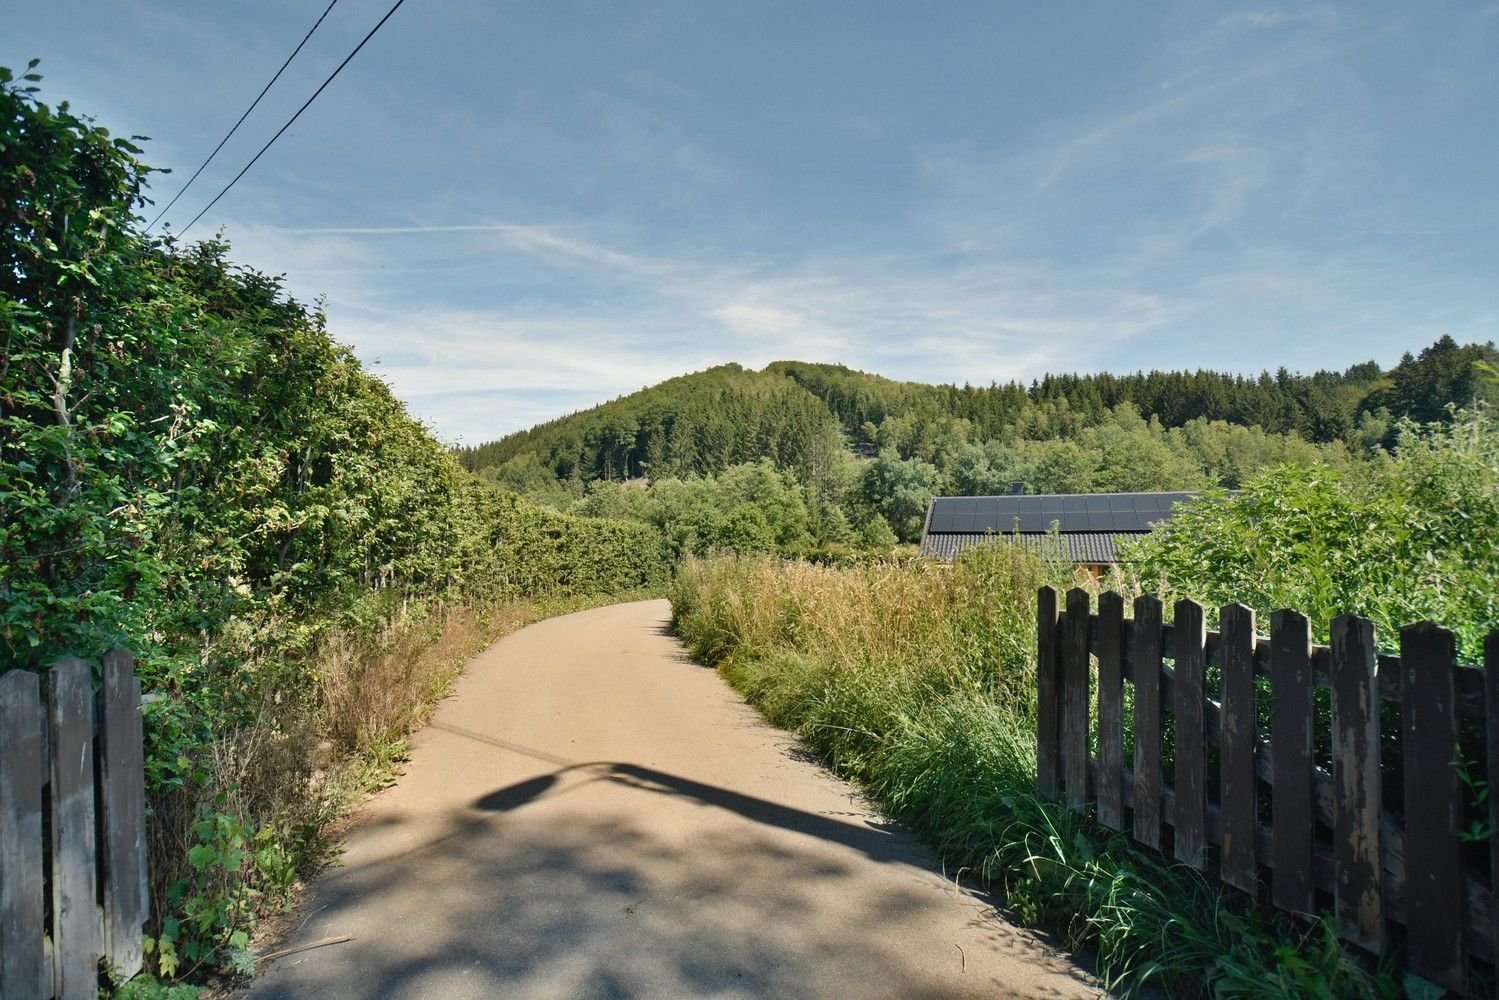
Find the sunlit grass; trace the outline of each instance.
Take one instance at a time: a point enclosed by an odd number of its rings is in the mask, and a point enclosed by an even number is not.
[[[1035,794],[1034,595],[1041,583],[1066,584],[1032,556],[996,545],[949,568],[918,561],[835,568],[766,559],[687,562],[672,590],[674,626],[695,655],[712,665],[775,724],[794,732],[837,771],[859,783],[891,816],[912,826],[938,851],[948,871],[965,868],[989,881],[1018,919],[1057,932],[1069,947],[1091,955],[1097,973],[1110,989],[1128,993],[1147,987],[1182,996],[1382,996],[1397,992],[1389,974],[1373,974],[1346,956],[1335,935],[1258,909],[1249,899]]]

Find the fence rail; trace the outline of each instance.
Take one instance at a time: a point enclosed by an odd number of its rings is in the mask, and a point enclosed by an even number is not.
[[[95,692],[93,664],[75,657],[64,658],[45,674],[13,669],[0,676],[0,998],[97,998],[101,958],[122,978],[142,968],[143,925],[147,915],[145,816],[140,689],[129,652],[116,648],[101,659],[99,690]]]
[[[1085,590],[1068,591],[1063,607],[1055,590],[1043,587],[1038,596],[1038,787],[1078,811],[1093,803],[1099,822],[1243,890],[1264,894],[1275,907],[1309,916],[1331,909],[1348,941],[1378,953],[1399,937],[1411,971],[1449,988],[1463,989],[1471,958],[1499,961],[1499,920],[1492,909],[1499,890],[1499,836],[1482,845],[1465,842],[1462,831],[1475,819],[1499,830],[1499,788],[1480,806],[1463,784],[1457,750],[1461,741],[1477,745],[1476,779],[1499,778],[1499,669],[1499,632],[1488,637],[1483,668],[1457,664],[1453,633],[1426,622],[1401,629],[1398,656],[1378,653],[1372,622],[1349,614],[1331,622],[1329,646],[1313,645],[1308,618],[1290,609],[1273,613],[1269,637],[1258,635],[1255,612],[1237,603],[1220,609],[1218,631],[1207,631],[1204,607],[1188,600],[1174,604],[1174,622],[1167,625],[1159,599],[1137,597],[1128,618],[1122,596],[1104,593],[1094,613]],[[1387,788],[1403,808],[1385,808]]]

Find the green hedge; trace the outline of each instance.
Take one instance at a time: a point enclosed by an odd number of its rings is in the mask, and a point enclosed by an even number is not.
[[[492,537],[500,570],[507,586],[520,594],[593,594],[622,592],[665,584],[665,561],[660,533],[642,523],[567,515],[490,487],[492,513],[487,517],[494,526]]]
[[[18,80],[0,70],[0,514],[0,669],[43,669],[61,655],[95,656],[116,643],[134,649],[147,694],[148,781],[155,833],[155,953],[160,971],[181,974],[241,957],[256,913],[313,853],[320,817],[301,807],[312,766],[306,759],[288,762],[284,788],[256,799],[223,763],[242,732],[264,731],[263,745],[294,745],[287,734],[318,712],[319,652],[331,639],[376,652],[401,622],[433,622],[439,609],[488,607],[519,598],[621,593],[658,585],[663,573],[658,537],[646,526],[558,515],[475,479],[352,353],[329,336],[322,313],[284,295],[279,279],[232,265],[219,239],[184,248],[141,235],[136,214],[150,169],[135,158],[139,149],[67,110],[38,101],[35,73]]]

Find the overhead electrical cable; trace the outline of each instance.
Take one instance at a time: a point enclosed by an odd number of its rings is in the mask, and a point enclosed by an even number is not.
[[[164,217],[193,184],[253,111],[312,36],[339,0],[331,0],[327,7],[269,81],[222,139],[171,200],[146,227],[147,233]]]
[[[221,191],[178,233],[179,237],[183,235],[213,207],[248,172],[267,150],[287,131],[379,30],[397,11],[406,0],[397,1],[305,102]]]

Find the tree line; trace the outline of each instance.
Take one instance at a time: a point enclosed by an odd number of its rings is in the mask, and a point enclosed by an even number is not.
[[[784,468],[810,469],[819,450],[836,445],[836,425],[824,404],[789,380],[770,377],[730,364],[674,379],[584,411],[457,453],[465,466],[476,471],[529,455],[559,479],[576,479],[583,482],[714,474],[736,464],[767,459]]]
[[[1474,362],[1494,362],[1499,356],[1492,343],[1463,345],[1445,335],[1416,355],[1408,353],[1388,372],[1371,360],[1344,370],[1296,374],[1284,368],[1249,376],[1205,370],[1043,375],[1027,387],[1017,382],[984,386],[931,385],[891,380],[838,365],[776,362],[765,370],[788,376],[824,401],[851,435],[899,414],[925,420],[944,418],[965,420],[980,438],[1043,437],[1066,432],[1066,421],[1092,423],[1124,404],[1170,428],[1196,420],[1221,421],[1280,434],[1295,434],[1309,442],[1393,443],[1394,425],[1404,417],[1423,423],[1442,420],[1448,403],[1463,406],[1495,398],[1495,388],[1478,376]]]
[[[1045,376],[1033,382],[973,387],[896,381],[837,365],[779,361],[756,373],[732,364],[689,375],[460,453],[461,461],[483,477],[560,510],[622,517],[654,525],[674,552],[769,551],[802,555],[854,550],[879,551],[919,537],[927,504],[933,495],[989,495],[1009,492],[1017,482],[1032,492],[1061,493],[1237,488],[1263,470],[1288,464],[1345,471],[1387,452],[1404,422],[1441,422],[1450,406],[1473,406],[1495,395],[1475,364],[1499,358],[1491,344],[1460,346],[1447,336],[1386,371],[1373,362],[1303,376],[1281,371],[1248,377],[1207,371]],[[695,506],[679,502],[684,490],[695,497]]]

